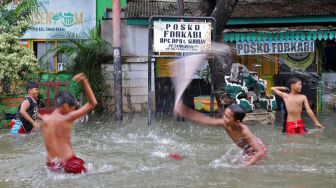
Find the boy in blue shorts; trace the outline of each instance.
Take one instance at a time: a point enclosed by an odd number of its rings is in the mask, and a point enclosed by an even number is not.
[[[15,135],[23,134],[27,134],[31,132],[33,128],[40,128],[40,126],[36,121],[37,118],[41,118],[40,114],[38,112],[38,108],[37,99],[38,101],[39,88],[38,84],[34,82],[31,82],[27,84],[26,88],[27,94],[24,98],[24,99],[21,103],[16,114],[16,117],[15,122],[11,129],[10,134]]]

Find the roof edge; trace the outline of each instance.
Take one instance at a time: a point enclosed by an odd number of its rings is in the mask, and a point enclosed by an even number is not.
[[[300,17],[289,17],[283,18],[285,17],[279,18],[230,18],[227,23],[228,26],[247,25],[261,25],[280,24],[303,24],[310,23],[308,24],[317,23],[336,23],[336,16],[312,16],[306,17],[308,16]],[[127,18],[127,21],[128,25],[148,25],[148,18]]]

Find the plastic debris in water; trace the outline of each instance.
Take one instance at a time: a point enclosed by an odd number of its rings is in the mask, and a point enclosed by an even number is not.
[[[167,156],[176,160],[181,160],[182,158],[179,154],[175,153],[171,153]]]

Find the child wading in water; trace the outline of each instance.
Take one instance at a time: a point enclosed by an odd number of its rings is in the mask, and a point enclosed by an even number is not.
[[[84,161],[79,158],[75,156],[71,144],[71,130],[73,122],[93,109],[97,103],[97,102],[89,83],[86,77],[83,73],[81,73],[74,76],[73,79],[77,82],[82,82],[88,101],[85,105],[79,108],[78,103],[74,96],[67,92],[63,92],[58,95],[56,101],[56,108],[51,114],[42,116],[43,123],[42,128],[46,149],[48,154],[47,159],[47,166],[49,170],[58,172],[56,171],[71,173],[79,173],[86,172],[86,168],[84,166]]]
[[[321,128],[325,128],[319,122],[315,116],[309,105],[307,97],[304,95],[300,94],[302,87],[302,83],[300,79],[295,77],[291,77],[293,78],[289,79],[290,92],[288,95],[285,91],[288,89],[285,87],[273,87],[271,88],[272,92],[279,96],[284,100],[285,106],[287,113],[286,123],[285,128],[285,132],[288,134],[305,134],[306,132],[304,125],[301,119],[302,109],[304,105],[305,108],[307,113],[314,123],[316,127],[316,128],[320,129]]]
[[[213,118],[205,115],[201,113],[195,111],[185,106],[181,100],[176,103],[174,111],[179,115],[183,117],[201,124],[215,126],[219,127],[223,127],[226,131],[235,144],[243,150],[242,158],[246,166],[249,166],[255,164],[259,160],[266,156],[266,152],[267,148],[260,139],[255,136],[246,125],[242,123],[242,121],[246,114],[243,108],[237,104],[233,104],[227,107],[224,112],[223,118]]]
[[[38,105],[37,103],[39,91],[38,88],[39,88],[38,84],[34,82],[31,82],[27,84],[26,89],[28,95],[25,96],[23,101],[21,103],[16,114],[16,117],[15,122],[11,129],[10,134],[15,135],[22,134],[26,134],[30,133],[33,129],[34,128],[40,128],[40,126],[36,121],[37,118],[41,118],[40,114],[38,112]]]

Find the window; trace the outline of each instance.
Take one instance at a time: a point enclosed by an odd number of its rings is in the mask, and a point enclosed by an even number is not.
[[[67,64],[66,64],[68,59],[66,55],[64,54],[57,54],[57,70],[60,71],[64,71]],[[57,45],[59,46],[68,45],[68,43],[66,42],[58,42]]]
[[[59,45],[65,45],[66,43],[67,42],[63,42],[53,41],[54,42],[46,41],[33,41],[33,49],[37,58],[39,62],[39,66],[43,71],[48,72],[56,72],[65,70],[67,59],[66,55],[62,54],[56,54],[50,51]]]

